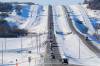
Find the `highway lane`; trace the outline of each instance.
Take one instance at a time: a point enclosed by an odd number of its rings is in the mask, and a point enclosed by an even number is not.
[[[71,64],[72,62],[72,65],[74,60],[75,64],[78,64],[83,63],[83,65],[87,64],[88,66],[88,63],[92,62],[91,64],[95,62],[96,61],[99,60],[99,59],[95,53],[95,52],[92,51],[86,44],[86,43],[85,39],[82,39],[79,34],[75,31],[75,28],[71,27],[73,26],[69,24],[72,23],[69,17],[69,15],[67,11],[66,12],[66,7],[62,6],[58,6],[60,7],[56,8],[56,14],[58,11],[59,16],[54,16],[57,17],[54,22],[55,30],[56,38],[59,48],[60,53],[62,58],[68,58],[69,60],[69,64]],[[93,57],[93,59],[94,61],[94,62],[91,61],[91,57]],[[65,22],[66,24],[68,26],[65,26]],[[72,32],[69,34],[69,33],[71,30]],[[94,60],[95,58],[97,58],[97,60]],[[68,34],[66,34],[67,31]],[[89,61],[87,61],[88,58]],[[65,29],[66,27],[66,31]],[[83,59],[84,57],[84,61]],[[63,25],[60,25],[61,24]],[[64,27],[61,27],[62,26]],[[82,61],[84,62],[81,62]]]
[[[67,14],[68,19],[70,22],[69,23],[70,27],[74,33],[76,33],[82,40],[87,47],[92,51],[99,57],[100,57],[100,50],[96,47],[95,47],[91,41],[86,40],[86,37],[79,33],[74,26],[70,16],[70,14]],[[69,8],[67,9],[66,7],[66,13],[70,13],[70,9]],[[69,10],[68,11],[68,9],[69,9]]]
[[[56,46],[58,46],[56,42],[54,31],[54,28],[53,15],[54,17],[53,12],[52,8],[53,8],[50,4],[49,6],[48,13],[48,32],[49,30],[48,35],[48,39],[47,46],[46,55],[45,60],[46,58],[45,63],[48,63],[44,65],[47,66],[52,66],[50,65],[55,66],[60,63],[62,63],[58,60],[62,60],[61,59],[58,47]]]
[[[63,46],[64,46],[64,39],[62,37],[63,37],[72,31],[69,29],[68,25],[66,24],[66,19],[65,19],[65,16],[63,12],[63,9],[62,6],[55,6],[53,9],[54,10],[55,16],[54,16],[54,31],[55,31],[55,36],[56,36],[56,39],[58,44],[58,48],[59,48],[60,54],[61,55],[61,58],[66,58],[66,57],[64,57],[64,52],[63,52],[62,48],[64,48]],[[67,30],[66,28],[68,28]],[[61,44],[63,44],[61,45]],[[59,11],[58,11],[59,10]],[[63,45],[63,46],[62,45]],[[62,46],[62,47],[61,46]]]

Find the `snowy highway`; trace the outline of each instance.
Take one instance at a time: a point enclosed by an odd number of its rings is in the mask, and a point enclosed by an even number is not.
[[[68,17],[66,11],[65,12],[66,8],[63,6],[60,6],[56,7],[56,12],[53,13],[57,13],[55,14],[60,16],[54,16],[55,20],[54,19],[55,28],[55,32],[57,41],[59,48],[59,52],[60,50],[61,56],[62,58],[66,58],[69,59],[69,63],[74,63],[72,64],[79,63],[81,66],[82,63],[87,65],[89,65],[87,64],[91,62],[91,66],[93,62],[94,63],[94,62],[99,60],[95,53],[89,49],[86,45],[87,44],[83,44],[86,43],[79,37],[77,33],[72,30],[72,26],[71,29],[69,23],[71,22],[68,21]],[[93,59],[92,60],[94,60],[92,63],[91,59],[92,56]],[[85,61],[88,59],[89,60],[90,57],[90,61]],[[96,58],[98,60],[95,60]]]
[[[89,29],[87,25],[86,27],[84,24],[84,19],[86,19],[90,21],[92,21],[88,18],[90,18],[88,14],[90,13],[87,13],[87,9],[85,7],[81,6],[83,9],[82,10],[81,9],[82,8],[78,8],[81,7],[79,5],[74,6],[72,5],[70,10],[73,10],[71,11],[73,12],[70,11],[70,17],[73,23],[72,23],[74,27],[78,34],[83,36],[83,39],[86,39],[87,36],[87,41],[86,45],[90,48],[95,52],[96,52],[97,55],[100,56],[99,54],[100,52],[100,40],[98,38],[97,39],[95,35],[96,35],[100,35],[96,33],[96,30],[93,26],[93,25],[92,22],[89,22],[92,27],[93,27],[94,31],[93,31],[90,33],[86,33],[91,29],[89,26]],[[84,13],[88,16],[86,18],[83,13],[79,11],[81,10],[81,11],[83,10],[83,11],[86,10],[86,13]],[[94,32],[95,32],[93,35],[91,33]],[[96,23],[95,20],[93,23]],[[86,23],[88,26],[87,22]],[[83,15],[81,15],[82,13]],[[97,36],[99,37],[100,37],[100,36]],[[94,38],[95,36],[95,40]],[[83,16],[84,16],[84,17],[83,18]],[[96,25],[95,24],[95,26],[96,26]],[[87,43],[88,43],[88,44],[87,45]]]
[[[72,21],[74,21],[72,18],[68,9],[68,6],[60,5],[62,6],[55,6],[47,5],[49,6],[36,5],[32,5],[30,8],[28,18],[24,20],[20,21],[22,20],[15,14],[16,17],[13,18],[20,23],[21,21],[21,24],[19,24],[19,28],[28,30],[28,35],[23,37],[11,38],[0,38],[0,66],[1,66],[4,64],[7,66],[16,66],[16,62],[17,64],[18,62],[19,66],[50,66],[57,63],[61,64],[63,63],[63,59],[67,59],[67,60],[69,64],[78,65],[88,66],[89,65],[96,65],[100,66],[100,56],[99,51],[92,47],[88,41],[86,41],[86,37],[77,32],[78,28],[75,27],[75,23]],[[90,33],[94,34],[95,31],[93,27],[88,19],[88,17],[83,9],[79,6],[78,7],[80,10],[77,15],[82,14],[82,16],[78,16],[79,20],[83,20],[83,24],[90,30]],[[11,13],[10,16],[12,17]],[[30,60],[31,57],[31,62]],[[17,62],[16,60],[17,58]],[[79,13],[80,12],[82,13]]]

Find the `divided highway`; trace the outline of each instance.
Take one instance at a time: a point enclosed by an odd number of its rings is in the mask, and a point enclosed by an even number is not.
[[[47,50],[46,54],[47,52],[45,63],[50,63],[46,66],[50,65],[55,66],[54,64],[60,64],[59,60],[61,59],[58,47],[55,36],[54,31],[54,27],[53,18],[53,14],[52,10],[53,12],[52,7],[53,6],[49,5],[48,14],[48,32],[49,30],[48,35],[48,39],[47,46]]]
[[[99,51],[93,47],[89,41],[86,41],[86,38],[80,34],[76,31],[76,28],[74,28],[72,20],[71,20],[68,8],[65,6],[54,6],[48,5],[50,6],[43,6],[37,7],[36,6],[35,10],[32,10],[32,12],[28,22],[23,26],[21,27],[27,28],[29,32],[28,36],[24,37],[14,38],[9,38],[3,39],[5,38],[0,38],[0,56],[3,56],[3,57],[0,57],[0,61],[3,58],[3,63],[8,64],[12,62],[14,64],[16,63],[16,59],[18,59],[18,61],[20,64],[20,66],[28,66],[28,58],[31,57],[32,59],[32,63],[29,65],[36,66],[42,65],[45,66],[70,66],[70,64],[74,64],[71,66],[78,66],[77,64],[81,65],[83,64],[87,64],[87,66],[90,62],[91,64],[97,61],[97,60],[100,61],[98,58],[100,57]],[[37,11],[38,11],[40,7],[42,9],[38,15]],[[64,62],[69,63],[69,65],[63,64]],[[34,14],[33,15],[33,11],[36,11]],[[21,63],[21,62],[25,61],[25,63]],[[89,21],[87,20],[86,20],[87,22]],[[84,17],[86,16],[85,14]],[[90,26],[90,23],[89,24]],[[4,56],[3,55],[4,53]]]

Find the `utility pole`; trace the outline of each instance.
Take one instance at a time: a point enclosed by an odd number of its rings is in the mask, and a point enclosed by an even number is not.
[[[36,43],[37,53],[41,52],[40,51],[41,41],[40,43],[41,39],[40,36],[48,33],[30,33],[32,38],[32,36],[35,36],[36,38]]]
[[[32,41],[33,38],[31,33],[31,40],[32,48],[34,48],[33,43],[33,39]]]
[[[79,37],[79,60],[80,58],[80,44],[81,42]]]
[[[40,46],[41,48],[40,39],[40,35],[38,35],[38,38],[39,42],[38,40],[39,44],[38,46],[39,50],[39,55],[40,53]]]
[[[2,65],[3,63],[3,58],[4,60],[3,55],[3,41],[2,44]]]
[[[6,38],[4,38],[5,44],[5,52],[6,50]]]
[[[22,42],[22,36],[21,39],[21,53],[22,51],[22,47],[23,49]]]

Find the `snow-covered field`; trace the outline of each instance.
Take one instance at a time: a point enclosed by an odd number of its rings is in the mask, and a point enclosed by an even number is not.
[[[45,55],[46,47],[45,43],[47,40],[47,31],[48,33],[47,27],[48,27],[47,25],[48,21],[47,23],[48,19],[48,6],[44,6],[42,11],[40,10],[41,15],[40,13],[39,16],[36,10],[33,12],[35,12],[34,15],[34,17],[38,15],[38,17],[38,18],[41,18],[35,21],[33,21],[34,19],[32,20],[32,17],[31,20],[32,21],[30,21],[27,23],[28,29],[31,34],[30,34],[29,35],[25,37],[13,38],[0,38],[0,65],[2,65],[2,61],[4,65],[5,64],[12,64],[10,65],[14,64],[14,66],[15,66],[16,60],[17,59],[20,66],[24,66],[22,65],[26,66],[29,65],[28,58],[29,57],[31,57],[32,58],[31,65],[36,66],[36,64],[40,64],[44,62],[40,60],[44,59],[42,58],[41,57],[42,54],[44,56]],[[38,10],[38,9],[41,6],[39,6],[38,7],[34,7]],[[32,25],[32,22],[34,22],[38,23],[36,25],[33,23]],[[30,51],[33,53],[28,53]],[[34,34],[31,33],[36,33]],[[29,20],[30,20],[29,18],[28,21]],[[3,57],[3,61],[2,60]],[[3,56],[2,55],[3,53]]]

